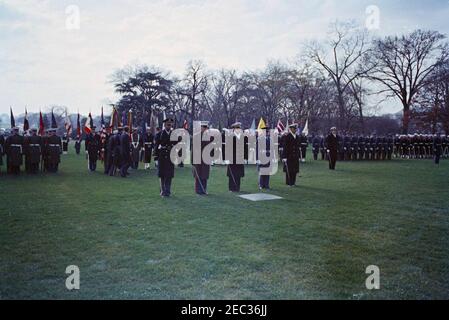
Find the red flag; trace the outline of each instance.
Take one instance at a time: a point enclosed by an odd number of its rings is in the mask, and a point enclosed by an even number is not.
[[[282,120],[279,120],[277,126],[278,133],[280,133],[284,132],[285,128],[284,124],[280,121]]]
[[[44,135],[45,131],[45,127],[43,119],[42,113],[40,110],[39,130],[39,135],[42,136]]]
[[[86,121],[84,128],[84,132],[87,134],[90,134],[92,131],[93,124],[93,120],[91,114],[90,112]]]
[[[188,126],[189,128],[188,123],[187,119],[185,119],[183,125],[183,129],[188,130]]]

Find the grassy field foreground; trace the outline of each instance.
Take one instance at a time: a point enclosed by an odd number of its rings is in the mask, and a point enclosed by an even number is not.
[[[288,188],[283,184],[284,178],[280,171],[272,180],[273,194],[283,196],[283,200],[267,202],[250,202],[227,192],[227,181],[224,167],[213,167],[208,197],[198,197],[193,192],[193,181],[190,168],[177,169],[173,187],[174,197],[161,200],[155,171],[148,172],[140,170],[127,179],[104,176],[101,172],[89,174],[84,156],[75,156],[73,152],[64,157],[59,174],[13,177],[0,176],[0,298],[117,299],[323,299],[416,299],[449,298],[449,161],[443,161],[440,168],[435,167],[430,160],[409,161],[338,163],[336,172],[329,172],[326,161],[309,162],[303,166],[298,188]],[[370,291],[365,288],[365,268],[376,264],[381,270],[381,290]],[[81,275],[81,288],[77,291],[68,291],[65,286],[67,265],[78,265]],[[256,169],[248,166],[242,189],[246,193],[258,193]]]

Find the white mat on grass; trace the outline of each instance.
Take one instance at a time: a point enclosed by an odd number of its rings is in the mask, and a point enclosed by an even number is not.
[[[248,200],[256,202],[257,201],[262,201],[275,200],[284,199],[281,197],[269,194],[263,193],[259,193],[255,194],[250,194],[238,196],[247,200]]]

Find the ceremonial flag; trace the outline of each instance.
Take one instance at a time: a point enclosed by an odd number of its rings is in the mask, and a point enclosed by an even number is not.
[[[101,108],[101,125],[102,129],[105,128],[104,116],[103,111],[103,105]]]
[[[130,109],[128,113],[128,122],[129,132],[132,132],[133,127],[131,126],[133,125],[132,122],[133,122],[132,109]]]
[[[155,131],[156,125],[155,119],[155,115],[154,117],[153,111],[151,111],[150,118],[150,125],[151,131],[154,135]]]
[[[11,128],[14,128],[15,126],[15,119],[12,111],[12,107],[10,107],[10,116]]]
[[[110,126],[112,129],[117,129],[118,126],[120,126],[119,116],[117,111],[114,106],[112,109],[112,113],[111,117]]]
[[[25,114],[24,119],[23,130],[24,132],[28,130],[29,130],[29,122],[27,118],[27,110],[25,107]]]
[[[282,123],[280,119],[277,124],[277,128],[276,126],[278,133],[281,133],[285,131],[285,127],[283,123]]]
[[[122,125],[123,127],[127,125],[126,112],[127,111],[123,111],[122,114]]]
[[[305,136],[308,136],[309,135],[308,120],[307,118],[303,131],[302,129],[302,133],[305,134]]]
[[[259,122],[257,130],[260,130],[265,128],[266,126],[265,122],[262,117]]]
[[[254,133],[256,129],[255,124],[255,119],[253,119],[250,129],[250,132],[253,133]]]
[[[187,119],[185,119],[183,125],[183,129],[188,130],[188,128],[189,128]]]
[[[68,136],[70,136],[72,132],[72,125],[71,120],[68,114],[68,111],[66,111],[65,123],[64,125]]]
[[[42,136],[44,135],[45,131],[45,127],[43,119],[42,112],[40,111],[39,128],[39,135]]]
[[[57,123],[53,112],[53,108],[52,110],[52,114],[51,112],[52,116],[52,120],[51,127],[52,129],[57,128],[58,128]]]
[[[84,128],[84,132],[87,134],[90,134],[92,131],[93,124],[93,120],[91,114],[90,112],[86,121]]]
[[[77,138],[79,139],[81,135],[81,128],[80,119],[80,115],[78,111],[77,120]]]

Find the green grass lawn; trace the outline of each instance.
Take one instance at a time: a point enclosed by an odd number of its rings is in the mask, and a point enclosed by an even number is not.
[[[0,175],[0,298],[115,299],[407,299],[449,298],[449,161],[443,161],[439,169],[429,160],[396,160],[389,162],[338,163],[336,172],[328,171],[326,161],[310,162],[303,166],[298,188],[285,187],[282,171],[272,178],[272,194],[283,196],[283,200],[268,202],[250,202],[228,192],[224,166],[212,168],[208,197],[197,197],[193,191],[193,180],[190,168],[177,169],[173,185],[173,198],[161,199],[155,171],[140,170],[127,179],[107,177],[100,173],[88,174],[84,155],[77,156],[73,153],[65,157],[57,175],[21,176],[17,178]],[[381,268],[381,290],[370,291],[365,288],[365,268],[375,264]],[[81,289],[69,292],[65,287],[67,265],[79,265],[81,276]],[[249,167],[241,189],[246,193],[258,193],[256,167]]]

